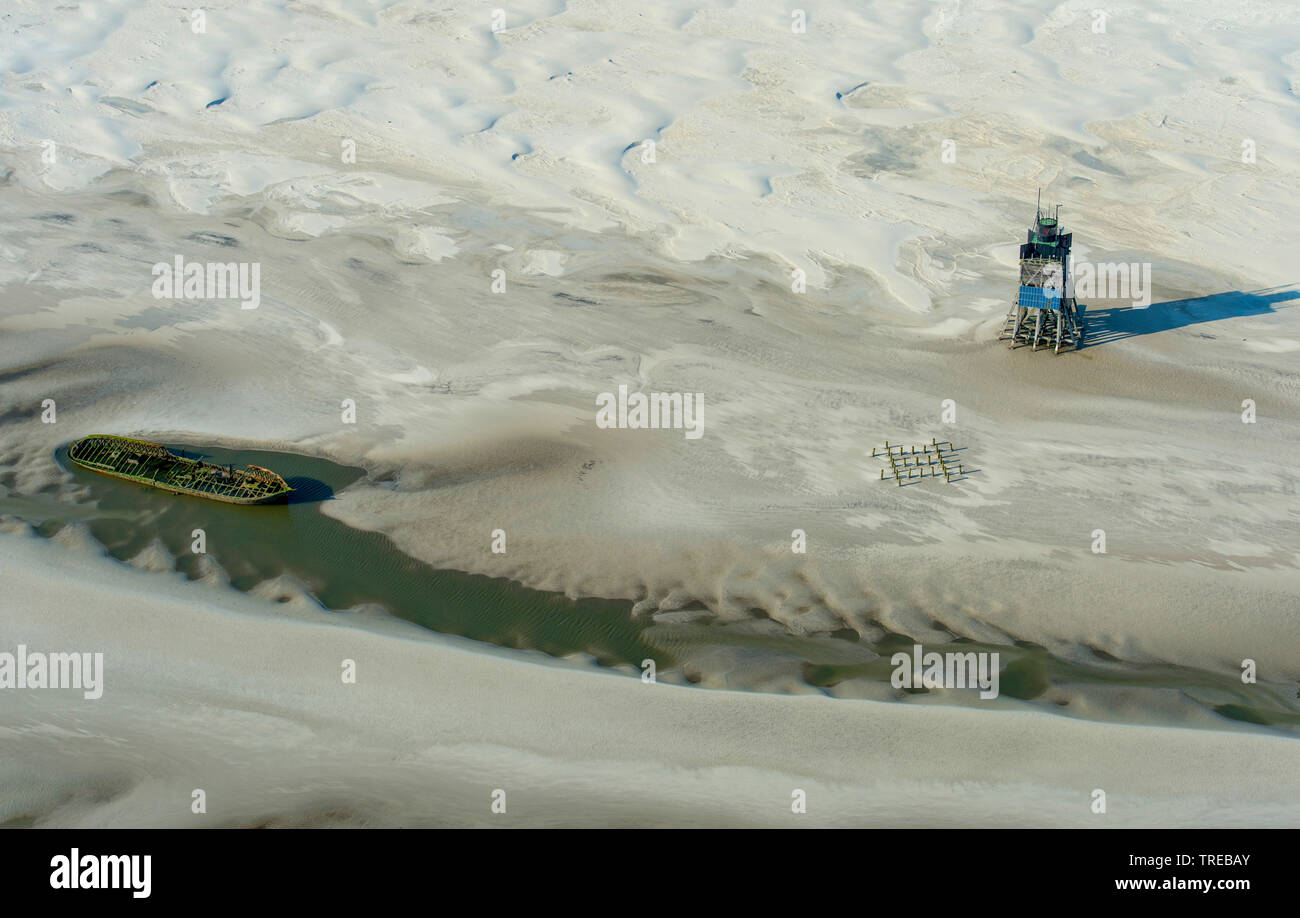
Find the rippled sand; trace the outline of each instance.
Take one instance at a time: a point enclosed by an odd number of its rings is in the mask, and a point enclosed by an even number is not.
[[[436,566],[513,578],[533,587],[632,600],[639,616],[706,614],[767,633],[1035,643],[1066,660],[1186,666],[1231,679],[1254,659],[1264,691],[1294,693],[1300,641],[1296,448],[1300,441],[1300,298],[1289,263],[1297,211],[1293,9],[1283,4],[1158,4],[1141,17],[1116,14],[1101,35],[1074,9],[835,3],[811,11],[806,35],[791,34],[789,11],[750,3],[713,11],[673,2],[640,12],[604,4],[524,3],[494,35],[479,8],[335,2],[308,18],[262,2],[211,9],[204,35],[155,3],[82,5],[88,16],[20,4],[0,83],[0,496],[71,500],[78,488],[51,460],[56,446],[95,430],[316,453],[370,473],[327,511]],[[1090,346],[1075,355],[1010,352],[996,342],[1035,188],[1060,202],[1081,259],[1153,263],[1155,306],[1091,301]],[[1057,777],[1061,748],[1085,736],[1117,775],[1138,779],[1124,742],[1225,744],[1239,733],[1200,739],[1150,726],[1119,729],[1055,720],[1042,750],[994,751],[973,727],[953,742],[1016,785]],[[705,393],[705,435],[596,428],[595,398],[618,387]],[[262,303],[153,299],[151,267],[179,255],[198,261],[258,261]],[[773,713],[803,703],[827,718],[882,718],[922,744],[949,740],[919,724],[1026,716],[899,707],[729,695],[702,704]],[[871,446],[952,439],[973,473],[960,484],[885,485]],[[1284,785],[1255,786],[1222,762],[1218,808],[1190,804],[1167,821],[1233,821]],[[1101,693],[1083,716],[1164,722],[1179,704]],[[246,671],[175,635],[170,651],[239,683]],[[72,584],[50,581],[45,601],[65,612],[63,642],[79,638]],[[741,655],[720,665],[726,685],[773,687]],[[18,729],[33,702],[0,697],[7,729]],[[128,667],[133,701],[147,707],[148,673]],[[418,681],[387,685],[395,704],[424,696]],[[142,719],[130,747],[169,741]],[[880,761],[890,778],[907,781],[908,763]],[[58,423],[39,423],[42,400],[56,400]],[[341,423],[343,400],[356,402],[357,424]],[[790,550],[793,530],[807,533],[807,553]],[[1244,399],[1256,403],[1256,424],[1241,423]],[[813,776],[849,781],[830,764]],[[1044,801],[1044,821],[1067,820]]]

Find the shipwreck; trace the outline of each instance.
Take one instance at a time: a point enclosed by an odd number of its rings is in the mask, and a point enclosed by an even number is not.
[[[239,505],[267,504],[285,500],[293,490],[280,475],[266,468],[250,465],[245,469],[236,469],[174,454],[162,445],[119,436],[95,434],[76,440],[69,449],[69,458],[78,465],[89,470],[177,494],[184,494]]]

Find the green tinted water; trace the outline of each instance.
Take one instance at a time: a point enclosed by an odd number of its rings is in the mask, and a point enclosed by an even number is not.
[[[672,662],[641,639],[646,625],[630,616],[631,602],[605,599],[572,600],[561,594],[533,590],[507,580],[433,568],[401,552],[386,535],[354,529],[320,512],[323,505],[364,472],[312,457],[273,452],[168,445],[172,450],[220,464],[265,466],[281,474],[296,491],[287,504],[244,507],[165,492],[90,472],[67,461],[63,450],[58,458],[90,491],[98,512],[84,516],[91,533],[119,560],[131,559],[156,538],[177,558],[177,568],[195,578],[201,575],[200,556],[191,551],[193,530],[204,529],[207,554],[225,570],[235,588],[247,591],[261,582],[286,574],[296,577],[327,609],[338,610],[376,602],[395,615],[436,631],[512,648],[537,650],[559,656],[585,651],[605,666],[654,658],[660,668]],[[39,529],[48,536],[67,518],[49,520]]]
[[[607,667],[653,659],[660,673],[678,664],[693,682],[708,675],[697,662],[719,646],[749,653],[778,665],[798,660],[805,683],[826,689],[854,680],[889,683],[893,669],[891,654],[911,650],[912,638],[892,633],[868,648],[881,657],[863,662],[865,645],[851,630],[845,640],[746,630],[745,624],[725,626],[707,620],[668,625],[632,615],[629,601],[604,599],[574,600],[502,579],[433,568],[401,552],[386,535],[354,529],[320,512],[323,505],[365,473],[321,459],[277,452],[171,445],[172,450],[219,464],[258,465],[278,471],[296,490],[288,504],[243,507],[172,494],[97,474],[69,463],[63,449],[57,458],[89,491],[94,505],[73,506],[42,495],[0,502],[0,508],[38,522],[38,532],[51,536],[70,520],[80,519],[115,558],[128,561],[158,538],[176,559],[176,568],[195,578],[201,575],[200,557],[191,551],[193,529],[204,529],[207,553],[226,573],[234,587],[245,591],[284,574],[295,578],[328,609],[341,610],[369,603],[431,630],[509,648],[540,651],[557,657],[585,652]],[[1238,679],[1179,666],[1122,664],[1100,658],[1095,666],[1063,660],[1034,645],[996,646],[956,639],[952,644],[926,644],[925,651],[997,651],[1002,659],[1001,694],[1060,710],[1073,692],[1091,685],[1180,690],[1190,701],[1234,720],[1294,729],[1300,722],[1300,703],[1279,691],[1243,686]],[[915,687],[907,695],[928,693]]]

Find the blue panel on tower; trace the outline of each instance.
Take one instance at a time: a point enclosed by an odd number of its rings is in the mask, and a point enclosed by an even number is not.
[[[1028,286],[1021,286],[1019,294],[1019,305],[1026,308],[1041,309],[1059,309],[1060,305],[1061,293],[1059,289]]]

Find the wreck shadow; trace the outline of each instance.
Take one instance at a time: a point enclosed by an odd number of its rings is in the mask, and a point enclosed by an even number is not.
[[[322,502],[334,499],[334,491],[331,486],[317,479],[301,476],[285,478],[286,483],[294,490],[287,495],[286,504],[296,504]]]
[[[1207,296],[1153,304],[1147,307],[1126,305],[1103,308],[1084,308],[1082,315],[1085,325],[1084,347],[1088,347],[1234,317],[1257,316],[1276,312],[1278,304],[1300,300],[1300,292],[1294,284],[1249,292],[1229,291]]]

